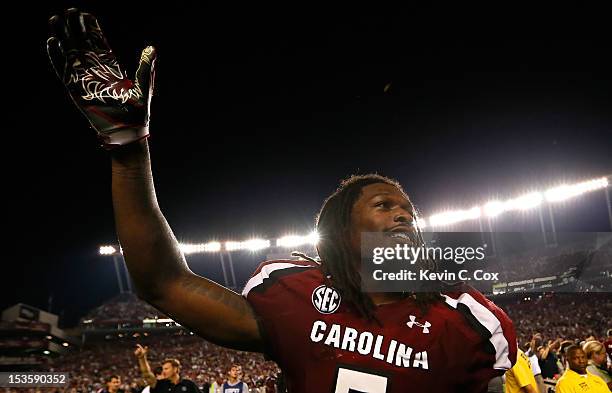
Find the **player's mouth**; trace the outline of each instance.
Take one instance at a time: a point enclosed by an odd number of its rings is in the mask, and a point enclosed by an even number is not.
[[[400,241],[412,244],[414,241],[414,227],[406,224],[402,224],[394,227],[384,232],[390,233],[390,237],[399,241]]]
[[[393,227],[386,232],[393,232],[406,233],[413,232],[415,231],[413,226],[408,224],[400,224],[398,225]]]

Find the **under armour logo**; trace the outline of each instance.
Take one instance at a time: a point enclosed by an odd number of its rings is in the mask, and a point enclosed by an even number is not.
[[[429,331],[429,327],[431,327],[431,323],[427,321],[423,324],[416,322],[416,318],[414,315],[410,315],[410,321],[406,323],[409,328],[411,328],[415,325],[420,327],[423,328],[423,333],[428,335]]]

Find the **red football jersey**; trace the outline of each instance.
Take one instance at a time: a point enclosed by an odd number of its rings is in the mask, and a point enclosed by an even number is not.
[[[411,299],[405,299],[392,303],[377,306],[375,314],[382,325],[362,319],[342,298],[337,290],[325,285],[325,279],[318,265],[309,261],[283,260],[262,263],[247,283],[242,293],[252,306],[258,317],[268,357],[277,362],[282,369],[290,392],[394,393],[405,392],[485,392],[490,378],[501,374],[515,363],[517,347],[513,325],[507,315],[478,291],[468,286],[453,287],[453,292],[443,293],[444,300],[433,304],[424,316]]]

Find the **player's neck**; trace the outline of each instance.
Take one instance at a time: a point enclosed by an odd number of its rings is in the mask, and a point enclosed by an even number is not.
[[[403,294],[399,293],[377,292],[375,293],[369,293],[369,295],[375,305],[378,306],[399,301],[399,300],[403,299]]]
[[[180,380],[180,376],[179,374],[175,374],[171,379],[170,377],[170,381],[174,384],[177,384]]]
[[[238,381],[238,379],[234,378],[230,378],[232,377],[228,378],[228,380],[229,384],[233,385],[237,383]]]

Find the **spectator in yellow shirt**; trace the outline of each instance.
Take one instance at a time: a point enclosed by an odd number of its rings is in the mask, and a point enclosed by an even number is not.
[[[563,375],[556,384],[556,393],[609,393],[610,391],[604,381],[599,377],[590,373],[586,370],[587,366],[587,358],[585,353],[581,347],[577,345],[571,345],[566,350],[566,360],[569,365],[569,369],[565,371]]]
[[[602,343],[598,341],[590,341],[586,343],[582,347],[586,354],[588,361],[587,371],[592,374],[602,378],[607,385],[609,389],[612,389],[612,369],[607,368],[606,349]]]
[[[505,393],[539,393],[539,391],[531,367],[530,360],[522,350],[518,349],[517,357],[517,361],[513,367],[505,373],[506,382],[505,389]]]

